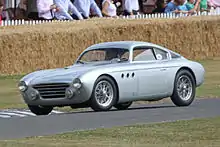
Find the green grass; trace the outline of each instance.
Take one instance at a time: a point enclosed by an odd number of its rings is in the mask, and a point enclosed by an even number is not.
[[[0,78],[0,107],[1,109],[8,108],[22,108],[24,107],[24,103],[19,92],[17,88],[17,85],[18,79],[14,78],[5,78],[7,79]]]
[[[197,96],[202,97],[215,97],[220,98],[220,59],[215,59],[217,60],[208,60],[200,61],[200,62],[205,68],[206,72],[204,84],[200,87],[198,88],[197,92]]]
[[[17,75],[15,76],[0,76],[0,109],[9,108],[26,108],[26,106],[23,101],[19,92],[17,88],[17,84],[18,80],[23,76]],[[208,60],[200,61],[204,66],[206,70],[205,81],[203,85],[197,89],[197,97],[220,97],[220,67],[220,59],[215,59],[217,60]],[[65,107],[64,109],[69,111],[70,110],[69,107]]]
[[[201,147],[220,146],[220,117],[214,118],[200,119],[190,120],[153,124],[137,125],[133,126],[117,127],[109,129],[98,129],[90,131],[81,131],[70,133],[60,134],[52,136],[47,136],[26,138],[17,140],[10,140],[0,141],[0,146],[5,147],[10,147],[14,146],[19,147],[53,147],[57,146],[68,147],[106,147],[147,147],[197,147]]]

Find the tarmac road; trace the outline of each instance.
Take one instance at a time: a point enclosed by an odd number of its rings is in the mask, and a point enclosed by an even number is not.
[[[204,99],[198,100],[198,99],[193,102],[191,106],[187,107],[177,107],[170,103],[159,104],[135,105],[128,110],[122,111],[114,111],[114,110],[107,112],[92,112],[94,111],[86,112],[78,112],[59,114],[55,114],[47,116],[32,116],[28,117],[6,118],[0,118],[0,139],[11,139],[35,136],[49,135],[54,134],[67,132],[79,130],[85,130],[106,127],[120,126],[129,125],[140,123],[152,123],[166,121],[170,121],[188,119],[209,117],[220,116],[220,99]]]

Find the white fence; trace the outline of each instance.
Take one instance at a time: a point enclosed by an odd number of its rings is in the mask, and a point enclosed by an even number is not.
[[[181,14],[177,15],[173,13],[168,14],[166,13],[159,13],[157,14],[142,14],[136,15],[132,17],[128,16],[120,16],[117,18],[107,18],[109,17],[97,18],[98,19],[148,19],[152,18],[155,19],[159,19],[163,18],[170,19],[184,17],[191,17],[184,14]],[[27,25],[33,25],[45,23],[58,22],[69,22],[69,20],[55,20],[51,21],[43,20],[31,20],[27,21],[23,20],[4,20],[6,21],[2,21],[1,26],[10,26]],[[209,12],[199,12],[193,15],[194,16],[201,16],[201,15],[205,16],[209,16],[220,15],[220,9],[216,9]],[[94,19],[86,19],[81,21],[87,21],[92,20]],[[75,20],[78,21],[80,20]]]

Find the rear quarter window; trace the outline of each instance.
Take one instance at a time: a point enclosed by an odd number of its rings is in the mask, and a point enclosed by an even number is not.
[[[172,58],[180,58],[182,56],[172,53],[171,51],[170,53]]]

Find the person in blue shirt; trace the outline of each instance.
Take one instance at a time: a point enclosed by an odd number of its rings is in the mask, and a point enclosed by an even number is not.
[[[188,7],[187,9],[185,2],[186,4],[186,0],[174,0],[170,2],[169,2],[166,7],[164,11],[166,13],[178,13],[176,14],[180,13],[183,13],[188,14],[189,12]]]
[[[90,9],[94,15],[95,14],[99,17],[103,17],[102,13],[100,9],[94,0],[74,0],[74,3],[73,3],[82,15],[84,19],[85,19],[89,18],[90,14]]]
[[[79,20],[83,19],[82,15],[80,13],[70,0],[54,0],[55,5],[58,7],[58,11],[55,12],[55,17],[59,20],[71,20],[78,19],[76,20],[81,19]],[[69,13],[70,11],[71,13],[71,14]]]

